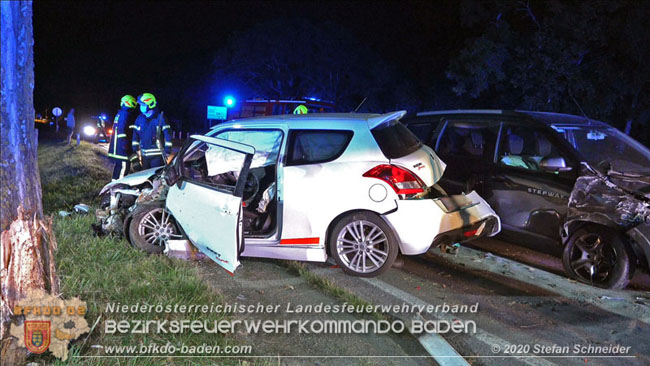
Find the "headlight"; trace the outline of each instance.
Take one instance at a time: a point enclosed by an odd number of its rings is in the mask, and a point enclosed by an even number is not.
[[[91,136],[95,135],[96,131],[96,129],[92,126],[88,126],[88,125],[83,128],[83,133],[87,136]]]

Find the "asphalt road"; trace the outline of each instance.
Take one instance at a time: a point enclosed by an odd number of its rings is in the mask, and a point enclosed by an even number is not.
[[[444,348],[435,348],[436,338],[426,340],[423,334],[323,336],[284,335],[271,337],[247,334],[238,335],[246,342],[256,345],[257,354],[277,355],[280,364],[321,365],[358,364],[381,365],[441,364],[502,365],[552,366],[557,365],[650,365],[650,288],[647,274],[637,275],[632,288],[620,291],[599,289],[570,280],[561,275],[558,259],[533,253],[501,241],[486,239],[473,245],[474,249],[461,247],[457,255],[442,254],[435,250],[424,256],[400,258],[393,268],[377,278],[365,279],[346,275],[332,264],[311,263],[306,266],[310,271],[353,293],[371,304],[394,305],[479,305],[476,313],[451,313],[443,310],[414,312],[389,311],[384,314],[391,319],[399,319],[409,326],[413,321],[474,322],[476,331],[440,334],[442,342],[447,342],[464,360],[451,356]],[[211,262],[201,264],[206,278],[230,301],[278,304],[312,304],[321,302],[333,304],[342,302],[291,273],[277,261],[244,258],[241,267],[232,278]],[[280,312],[270,318],[325,319],[354,319],[355,316],[304,315],[286,314]],[[613,352],[588,347],[623,346],[624,351]],[[247,315],[235,314],[234,318],[251,316],[267,319],[267,315]],[[484,251],[479,248],[520,260],[515,261]],[[363,358],[364,354],[396,357]],[[318,355],[337,355],[351,357],[325,358]],[[310,356],[301,360],[300,355]]]
[[[435,250],[424,256],[414,257],[403,257],[397,267],[374,279],[362,279],[346,276],[340,271],[318,264],[310,264],[311,269],[371,302],[399,304],[403,302],[426,304],[480,304],[476,314],[453,314],[440,312],[422,313],[424,319],[474,320],[478,328],[475,333],[441,334],[471,365],[618,365],[650,365],[650,293],[646,287],[647,275],[642,274],[635,278],[635,288],[617,291],[599,289],[575,282],[541,268],[557,268],[558,259],[542,255],[532,266],[509,260],[486,252],[462,247],[456,255],[442,254]],[[506,253],[533,263],[535,257],[528,251],[498,240],[486,239],[473,246]],[[595,352],[587,347],[617,345],[628,347],[626,353],[605,351]]]

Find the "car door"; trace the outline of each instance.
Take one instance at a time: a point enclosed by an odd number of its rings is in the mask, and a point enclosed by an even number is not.
[[[191,136],[193,142],[175,159],[174,168],[179,178],[170,188],[167,195],[166,205],[191,242],[208,257],[232,274],[239,265],[239,255],[243,249],[242,220],[242,196],[245,182],[255,149],[242,143],[204,136]]]
[[[454,119],[445,119],[430,143],[440,157],[448,165],[441,180],[440,184],[449,194],[468,193],[475,189],[485,199],[489,198],[485,188],[485,183],[491,173],[494,158],[494,154],[500,122],[495,120],[471,118],[458,118]]]
[[[568,209],[568,201],[577,173],[577,162],[563,144],[560,138],[543,127],[532,126],[528,124],[503,123],[499,137],[499,144],[495,159],[495,170],[490,183],[491,198],[487,201],[500,216],[504,229],[516,232],[519,231],[555,241],[559,241],[559,228],[565,217]],[[558,160],[563,163],[558,165]]]

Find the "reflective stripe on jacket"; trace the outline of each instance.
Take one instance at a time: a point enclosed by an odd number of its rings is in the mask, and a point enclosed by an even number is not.
[[[128,160],[129,155],[132,153],[131,136],[132,131],[129,127],[133,125],[136,115],[132,108],[122,107],[117,113],[114,119],[113,128],[113,133],[111,136],[108,152],[108,156],[114,159],[121,160]]]
[[[137,118],[135,124],[132,128],[133,132],[132,143],[135,151],[139,148],[143,157],[162,155],[163,148],[167,155],[171,152],[172,140],[169,132],[171,127],[166,123],[166,119],[162,115],[162,120],[158,120],[161,112],[156,108],[151,117],[147,118],[144,114],[140,114]],[[160,130],[163,137],[163,141],[157,141],[158,131]]]

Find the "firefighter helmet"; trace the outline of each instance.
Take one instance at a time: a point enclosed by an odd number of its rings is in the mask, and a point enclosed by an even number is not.
[[[136,98],[131,95],[126,95],[121,98],[121,102],[120,105],[121,107],[125,106],[129,108],[135,108],[137,104]]]
[[[138,103],[145,105],[150,109],[154,109],[155,108],[157,104],[156,99],[154,95],[150,93],[144,93],[138,97]]]
[[[299,105],[294,109],[293,114],[307,114],[308,112],[308,108],[304,105]]]

